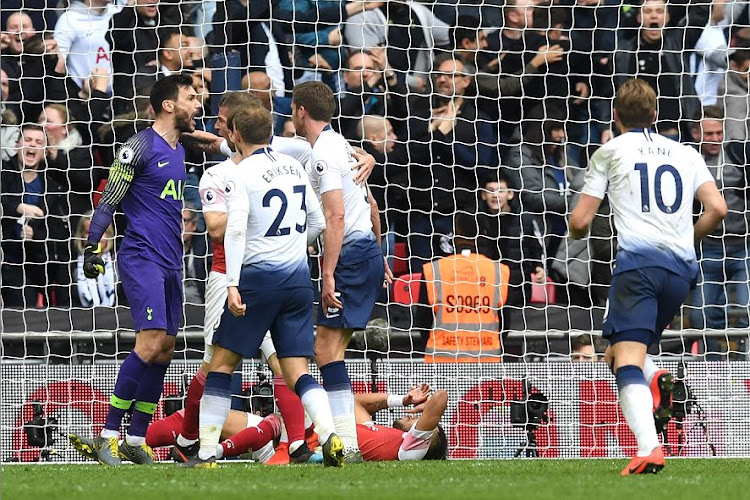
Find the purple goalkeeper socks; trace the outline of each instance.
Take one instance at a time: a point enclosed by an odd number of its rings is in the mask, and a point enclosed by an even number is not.
[[[135,397],[135,405],[132,420],[127,433],[132,436],[145,436],[148,426],[157,407],[158,403],[163,391],[164,380],[169,364],[154,362],[149,365],[140,381]]]
[[[141,359],[135,351],[131,351],[122,364],[120,368],[108,411],[106,421],[104,428],[108,430],[119,431],[122,419],[125,413],[130,407],[138,389],[139,383],[147,369],[149,365]]]

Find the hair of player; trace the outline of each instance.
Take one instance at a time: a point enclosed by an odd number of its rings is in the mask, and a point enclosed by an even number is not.
[[[156,116],[160,115],[163,111],[163,102],[169,100],[177,101],[179,94],[180,88],[192,88],[192,77],[186,74],[173,74],[165,77],[155,82],[151,90],[150,97],[150,103]]]
[[[603,355],[607,347],[607,341],[600,336],[596,335],[596,336],[589,334],[582,334],[573,338],[571,342],[571,352],[576,352],[585,347],[592,346],[596,355]]]
[[[333,92],[329,86],[322,82],[316,81],[308,81],[295,86],[293,90],[292,102],[298,107],[304,107],[308,114],[313,120],[327,122],[331,121],[335,108],[335,102]]]
[[[435,434],[431,440],[430,445],[426,454],[424,460],[447,460],[448,442],[447,436],[442,426],[438,424]]]
[[[478,39],[480,26],[480,22],[477,17],[469,15],[461,15],[458,17],[457,26],[450,28],[450,39],[453,41],[454,49],[461,49],[463,40],[468,39],[474,41]]]
[[[270,112],[260,105],[251,107],[240,109],[233,113],[229,126],[236,134],[238,131],[244,144],[261,145],[267,144],[271,136],[272,132],[273,121]]]
[[[656,109],[656,95],[653,89],[643,79],[633,78],[626,81],[617,92],[614,103],[614,107],[620,122],[625,128],[648,128],[653,124],[654,116]]]
[[[226,92],[222,97],[219,103],[219,108],[227,108],[231,111],[235,111],[241,109],[258,106],[263,107],[260,99],[256,96],[247,92],[241,91],[234,91],[232,92]]]

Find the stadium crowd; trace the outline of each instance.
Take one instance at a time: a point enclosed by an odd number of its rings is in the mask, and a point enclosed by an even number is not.
[[[701,274],[685,323],[698,328],[748,327],[748,228],[746,148],[750,102],[750,21],[745,1],[666,0],[483,0],[395,1],[229,0],[225,2],[184,0],[3,0],[1,12],[0,54],[2,194],[2,305],[9,308],[90,307],[124,303],[113,264],[125,219],[116,217],[104,258],[112,270],[93,281],[82,274],[82,246],[117,146],[150,124],[149,91],[154,82],[171,73],[189,73],[203,107],[196,128],[213,132],[219,99],[227,91],[245,90],[257,95],[274,114],[276,135],[294,136],[290,120],[291,90],[299,82],[321,80],[333,89],[338,103],[334,126],[349,140],[374,156],[378,163],[369,182],[381,212],[385,251],[397,275],[421,274],[429,261],[454,254],[455,213],[469,214],[476,223],[471,236],[479,253],[508,265],[510,285],[505,303],[514,306],[551,301],[551,294],[535,293],[554,282],[557,303],[604,306],[616,244],[607,203],[602,206],[587,243],[571,241],[566,220],[576,202],[589,156],[613,136],[611,109],[616,90],[632,75],[645,79],[658,95],[657,132],[696,147],[706,160],[730,208],[725,223],[700,246]],[[185,301],[201,305],[212,254],[196,190],[203,170],[220,159],[186,142],[188,178],[184,191]]]

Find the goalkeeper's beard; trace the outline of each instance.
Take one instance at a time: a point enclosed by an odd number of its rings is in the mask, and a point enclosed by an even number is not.
[[[177,110],[175,114],[175,127],[182,133],[189,133],[195,131],[194,115],[191,116],[188,112]]]

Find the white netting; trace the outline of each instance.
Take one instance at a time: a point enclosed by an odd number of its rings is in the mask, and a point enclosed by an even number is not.
[[[600,331],[616,242],[608,207],[602,207],[584,244],[568,240],[565,219],[575,205],[588,158],[610,135],[613,92],[628,78],[638,74],[658,90],[658,131],[700,148],[728,203],[729,218],[701,247],[699,284],[664,336],[657,355],[690,359],[686,374],[704,412],[693,412],[686,421],[687,454],[706,455],[709,434],[720,456],[749,454],[747,401],[748,251],[746,148],[749,111],[750,26],[746,2],[672,2],[667,14],[659,1],[584,0],[555,2],[519,0],[374,2],[294,0],[201,1],[109,0],[66,1],[2,0],[1,12],[2,114],[0,144],[2,163],[2,414],[1,458],[35,459],[40,449],[29,450],[21,428],[32,417],[30,401],[39,400],[47,414],[58,414],[62,426],[96,429],[103,417],[90,408],[104,403],[114,382],[116,364],[133,346],[132,320],[116,274],[116,251],[124,232],[124,217],[115,217],[108,277],[94,282],[81,277],[80,245],[87,231],[86,216],[98,202],[117,146],[150,123],[149,88],[162,74],[189,72],[205,107],[197,128],[212,132],[220,98],[227,91],[250,90],[273,109],[276,135],[294,134],[288,120],[292,86],[305,80],[322,80],[337,93],[335,128],[379,161],[369,183],[381,209],[384,248],[398,280],[381,298],[374,315],[387,321],[375,336],[350,347],[352,358],[378,357],[376,376],[395,392],[419,380],[450,389],[451,403],[444,424],[469,429],[451,435],[452,456],[504,457],[519,445],[499,402],[515,398],[481,390],[460,403],[472,384],[519,384],[524,377],[550,397],[554,420],[539,444],[555,456],[611,455],[631,444],[613,401],[606,368],[569,365],[572,342],[581,334]],[[510,290],[501,311],[503,364],[433,366],[422,364],[433,316],[424,303],[424,262],[453,253],[454,213],[468,214],[479,234],[479,251],[510,266]],[[185,318],[170,376],[191,373],[202,349],[203,293],[213,253],[201,214],[197,185],[203,172],[222,157],[188,149],[185,224]],[[458,298],[461,306],[481,310],[479,292]],[[355,364],[355,377],[367,382],[370,365]],[[605,390],[605,402],[580,392]],[[590,426],[597,442],[581,438]]]

